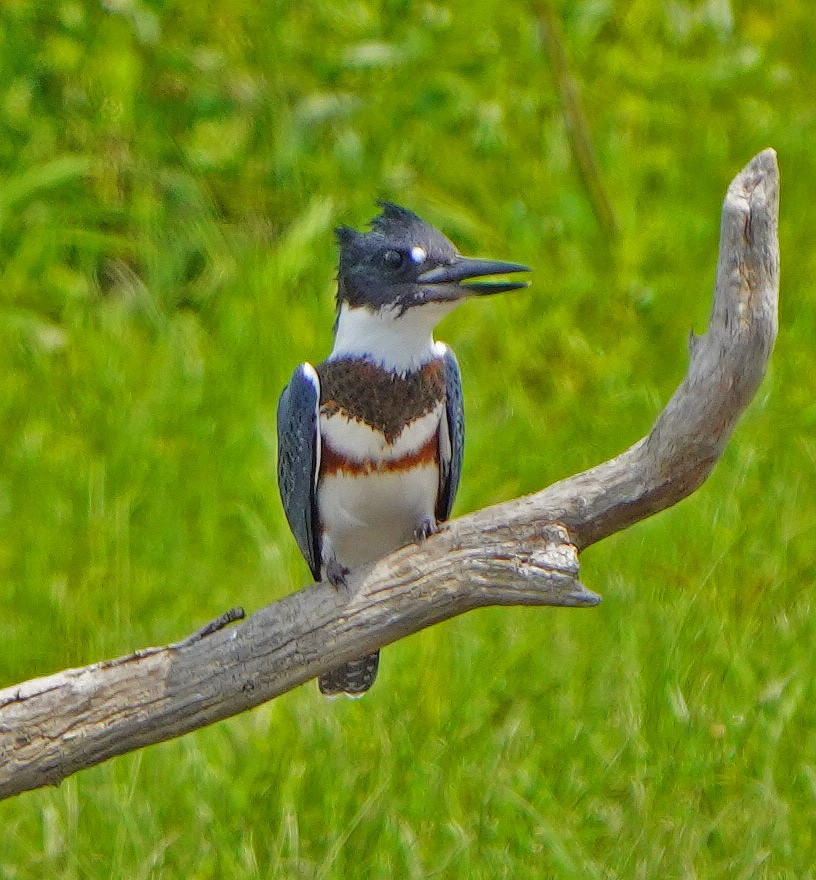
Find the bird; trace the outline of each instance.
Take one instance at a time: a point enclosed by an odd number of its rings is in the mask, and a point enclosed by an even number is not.
[[[517,263],[461,256],[449,239],[409,209],[380,200],[380,212],[363,233],[345,225],[334,230],[339,252],[333,348],[327,358],[315,366],[305,361],[296,368],[280,396],[277,409],[279,491],[288,523],[315,580],[327,579],[338,590],[346,585],[348,574],[412,542],[419,543],[432,535],[449,518],[460,480],[464,443],[464,412],[460,369],[452,349],[432,337],[437,323],[464,300],[524,288],[528,282],[474,279],[531,271]],[[371,687],[378,672],[379,650],[337,666],[317,679],[323,695],[359,697]]]

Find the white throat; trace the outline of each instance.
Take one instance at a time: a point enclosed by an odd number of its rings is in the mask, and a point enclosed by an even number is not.
[[[374,312],[364,307],[351,307],[346,303],[342,304],[338,315],[334,346],[329,359],[333,360],[345,357],[367,357],[385,368],[402,373],[414,370],[438,355],[433,338],[433,330],[437,323],[456,306],[456,302],[444,303],[432,303],[411,307],[400,315],[398,307],[387,307]]]

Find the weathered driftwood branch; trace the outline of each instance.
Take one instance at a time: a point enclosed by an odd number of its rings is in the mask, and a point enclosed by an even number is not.
[[[724,203],[714,305],[708,333],[691,339],[689,372],[648,436],[614,459],[532,495],[483,510],[460,519],[421,546],[402,549],[352,579],[348,591],[318,583],[267,607],[232,628],[225,625],[243,614],[236,611],[177,644],[41,678],[0,691],[0,798],[59,781],[68,775],[122,753],[177,736],[262,703],[347,660],[470,609],[491,605],[594,606],[600,599],[577,581],[579,550],[684,498],[706,478],[761,379],[775,338],[778,280],[777,210],[778,176],[774,151],[766,149],[733,180]]]

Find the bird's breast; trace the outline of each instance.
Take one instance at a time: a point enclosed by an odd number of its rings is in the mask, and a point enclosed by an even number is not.
[[[408,426],[438,409],[445,399],[444,361],[436,356],[416,370],[406,373],[399,373],[385,369],[363,358],[340,358],[328,360],[317,366],[321,391],[321,419],[341,415],[351,422],[362,424],[383,436],[386,443],[391,444],[403,434]]]
[[[421,464],[429,464],[437,460],[439,428],[444,406],[440,403],[433,410],[403,425],[402,430],[390,438],[377,428],[354,418],[342,409],[327,413],[322,409],[320,414],[321,452],[320,476],[340,471],[362,473],[370,473],[377,470],[390,471],[409,469]]]
[[[375,559],[409,542],[416,528],[425,520],[433,521],[439,487],[439,429],[442,410],[441,406],[412,422],[390,444],[381,432],[339,413],[328,416],[321,414],[320,425],[322,442],[317,494],[319,517],[323,531],[329,535],[342,562],[349,567]]]
[[[432,361],[414,372],[403,375],[384,370],[364,360],[342,359],[320,364],[321,400],[319,422],[321,447],[317,494],[319,520],[322,532],[329,539],[338,559],[349,568],[375,560],[412,540],[415,529],[425,520],[433,521],[439,487],[439,435],[445,407],[444,378],[440,361]]]

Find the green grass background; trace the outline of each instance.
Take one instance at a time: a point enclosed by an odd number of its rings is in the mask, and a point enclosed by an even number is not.
[[[296,362],[325,357],[331,342],[335,225],[367,222],[378,196],[404,203],[446,231],[464,252],[522,261],[536,269],[529,291],[462,307],[439,328],[463,366],[469,431],[458,514],[532,490],[614,455],[644,434],[684,373],[688,330],[704,331],[710,307],[721,199],[732,176],[761,148],[775,146],[782,171],[782,288],[780,334],[768,376],[710,480],[688,501],[585,552],[581,577],[605,599],[596,610],[485,610],[439,626],[386,649],[377,687],[362,702],[325,702],[312,683],[242,716],[78,774],[61,785],[0,803],[0,876],[4,878],[813,878],[816,861],[816,756],[814,562],[816,440],[813,194],[816,189],[816,11],[797,0],[560,1],[556,11],[620,234],[612,241],[600,228],[576,171],[533,0],[451,2],[91,0],[6,0],[0,7],[0,686],[178,638],[235,604],[254,610],[306,583],[308,574],[285,524],[274,481],[276,397]]]

